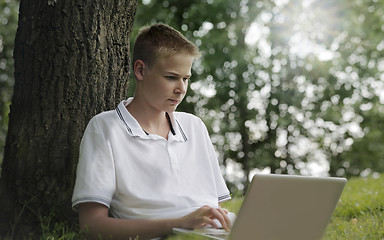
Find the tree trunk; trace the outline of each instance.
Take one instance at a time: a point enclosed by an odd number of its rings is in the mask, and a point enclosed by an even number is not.
[[[50,0],[21,0],[18,29],[16,35],[14,55],[15,61],[15,86],[13,95],[0,184],[0,236],[6,234],[12,238],[16,238],[15,232],[24,237],[39,228],[42,217],[50,215],[63,222],[78,222],[71,208],[71,198],[77,163],[79,145],[83,131],[90,118],[100,111],[114,108],[119,101],[126,97],[130,67],[130,36],[137,4],[137,0],[87,0],[83,1],[71,0],[66,1]]]

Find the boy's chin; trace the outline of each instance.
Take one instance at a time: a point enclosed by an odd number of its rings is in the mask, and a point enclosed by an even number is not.
[[[177,107],[177,105],[175,106],[168,106],[165,108],[164,109],[165,112],[172,112],[176,111]]]

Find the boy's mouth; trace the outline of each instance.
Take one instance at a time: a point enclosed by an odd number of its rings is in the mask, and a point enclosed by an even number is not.
[[[180,100],[172,99],[167,99],[173,104],[179,104],[180,102]]]

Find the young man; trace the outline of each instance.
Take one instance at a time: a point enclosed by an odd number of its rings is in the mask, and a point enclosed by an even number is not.
[[[135,97],[121,102],[115,110],[101,113],[92,118],[86,129],[82,140],[76,180],[72,201],[73,207],[79,211],[80,227],[90,232],[90,237],[96,238],[101,235],[115,239],[147,239],[163,236],[172,232],[172,228],[198,228],[210,225],[215,227],[219,225],[228,230],[231,225],[226,211],[219,207],[219,202],[230,199],[229,192],[221,175],[217,159],[205,125],[200,119],[190,114],[175,112],[176,108],[185,96],[193,62],[200,54],[196,46],[187,40],[181,33],[164,24],[155,24],[140,31],[135,43],[133,53],[133,69],[137,82]]]

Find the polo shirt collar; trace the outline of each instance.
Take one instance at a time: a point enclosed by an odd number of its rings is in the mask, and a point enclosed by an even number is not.
[[[173,127],[174,131],[175,134],[170,134],[168,140],[173,139],[177,140],[175,141],[186,142],[188,139],[185,132],[184,131],[180,123],[175,116],[173,112],[169,113],[168,113],[170,118],[172,127]]]
[[[145,139],[153,139],[152,135],[147,135],[135,118],[129,113],[126,107],[132,102],[133,98],[129,98],[129,99],[121,101],[117,107],[116,112],[120,120],[125,126],[128,132],[131,136],[138,137]],[[173,113],[169,113],[170,120],[174,133],[169,133],[168,141],[174,140],[181,142],[187,142],[187,137],[181,126],[179,122],[175,117]]]

